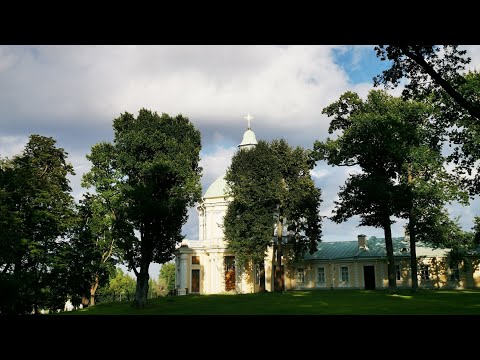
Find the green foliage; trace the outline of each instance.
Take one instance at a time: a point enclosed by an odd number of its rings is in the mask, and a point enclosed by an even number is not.
[[[408,103],[404,103],[399,99],[395,99],[382,91],[371,91],[366,101],[362,101],[357,94],[348,92],[341,96],[339,101],[335,102],[322,111],[333,118],[328,132],[341,131],[341,135],[335,140],[329,138],[324,142],[315,141],[313,160],[326,160],[328,164],[338,166],[350,166],[359,165],[364,173],[350,175],[345,185],[341,187],[340,200],[336,204],[333,220],[337,222],[341,222],[355,215],[361,215],[361,225],[381,227],[390,223],[390,217],[399,213],[396,206],[400,190],[393,181],[400,173],[410,146],[414,117],[409,113],[414,113]]]
[[[175,268],[175,264],[173,263],[167,263],[163,264],[160,270],[159,277],[159,282],[161,282],[166,285],[166,293],[168,294],[175,290],[176,273]],[[167,294],[163,295],[164,296]]]
[[[9,297],[15,302],[4,305],[0,311],[14,313],[30,313],[33,308],[36,312],[42,308],[57,309],[67,299],[66,283],[61,279],[57,279],[57,269],[62,268],[62,259],[60,255],[64,246],[62,239],[66,237],[74,221],[74,204],[67,176],[74,173],[72,165],[66,162],[67,154],[62,148],[56,148],[54,138],[32,135],[21,154],[15,156],[10,160],[1,161],[0,182],[0,210],[2,217],[0,224],[1,245],[0,266],[2,270],[2,283],[7,284]]]
[[[128,274],[123,272],[121,268],[116,268],[115,276],[111,278],[109,282],[105,285],[99,287],[98,294],[98,298],[99,302],[124,301],[132,301],[135,296],[136,281]]]
[[[403,94],[405,98],[412,98],[429,103],[434,110],[434,125],[440,131],[447,131],[449,146],[453,148],[453,152],[448,156],[448,161],[453,163],[457,174],[463,176],[463,184],[468,187],[472,196],[480,193],[480,165],[476,162],[480,155],[480,74],[477,70],[464,72],[466,65],[470,63],[470,58],[466,56],[466,50],[459,51],[457,45],[433,46],[381,46],[375,48],[378,57],[382,60],[392,60],[392,66],[374,79],[375,85],[383,84],[387,87],[391,86],[397,86],[402,78],[408,78]],[[475,168],[475,176],[471,175]]]
[[[474,222],[473,231],[463,231],[458,223],[458,220],[453,222],[449,229],[448,235],[449,239],[447,246],[451,249],[449,255],[450,261],[450,265],[457,265],[462,262],[468,267],[469,259],[477,253],[480,249],[480,217],[475,217]]]
[[[225,178],[234,200],[229,204],[224,220],[224,234],[230,250],[235,253],[237,263],[242,264],[252,259],[256,264],[264,260],[266,250],[272,241],[274,221],[273,214],[276,207],[276,187],[281,176],[275,164],[275,159],[266,141],[260,141],[253,149],[239,151],[233,156],[231,164],[227,171]]]
[[[396,87],[405,76],[408,80],[403,91],[403,97],[423,100],[431,96],[445,99],[449,97],[455,102],[456,106],[467,112],[478,121],[480,120],[480,101],[460,87],[467,81],[462,73],[466,66],[472,60],[466,54],[465,50],[459,51],[457,45],[444,45],[442,48],[438,46],[406,45],[397,46],[391,45],[386,46],[381,45],[374,48],[377,55],[383,61],[390,60],[393,64],[379,76],[374,77],[374,85],[384,84],[387,88],[391,86]]]
[[[21,245],[21,234],[17,230],[20,226],[22,222],[22,217],[20,212],[15,210],[16,205],[15,201],[11,195],[12,187],[14,183],[15,170],[14,170],[12,161],[5,159],[0,159],[0,245],[0,268],[2,273],[8,273],[13,267],[15,260],[17,250]]]
[[[474,231],[473,246],[477,247],[480,246],[480,217],[475,217],[474,220],[474,225],[473,229]]]
[[[361,225],[382,226],[383,216],[378,216],[381,207],[390,216],[408,217],[409,209],[413,206],[419,210],[417,222],[424,222],[422,231],[417,234],[428,236],[432,233],[426,229],[436,223],[428,214],[444,213],[443,204],[456,200],[464,202],[468,200],[465,194],[458,189],[458,180],[444,170],[444,158],[441,154],[441,142],[444,136],[431,122],[432,108],[419,102],[402,100],[391,96],[382,91],[371,91],[365,103],[354,93],[348,92],[340,97],[340,100],[325,108],[323,112],[332,118],[329,133],[338,130],[343,132],[336,140],[328,139],[325,143],[315,142],[315,160],[326,159],[330,165],[347,166],[359,165],[365,173],[351,175],[343,187],[340,195],[342,202],[338,202],[333,220],[341,222],[355,215],[361,215]]]
[[[124,273],[121,268],[115,268],[114,276],[109,279],[99,287],[96,297],[98,299],[98,303],[113,302],[130,302],[134,300],[136,291],[136,281],[128,273]],[[160,296],[166,296],[167,290],[163,288],[161,284],[150,278],[149,283],[149,288],[147,296],[148,299],[156,298]]]
[[[118,248],[116,244],[117,235],[114,230],[115,220],[114,212],[109,207],[103,196],[99,195],[93,195],[86,193],[77,207],[77,221],[72,231],[72,235],[64,257],[68,264],[68,279],[70,290],[70,295],[74,306],[78,305],[80,299],[85,296],[90,297],[91,305],[94,305],[94,296],[97,287],[108,280],[110,274],[114,271],[115,259],[112,257],[118,253]]]
[[[136,302],[138,306],[144,307],[148,291],[148,267],[151,262],[164,263],[172,259],[176,244],[182,240],[181,229],[187,218],[187,208],[200,199],[201,193],[199,158],[201,140],[199,131],[182,114],[172,118],[166,114],[159,115],[146,109],[141,109],[137,118],[127,112],[114,120],[113,125],[115,135],[113,144],[101,143],[92,148],[92,152],[89,157],[93,164],[92,171],[84,176],[85,185],[91,185],[108,205],[109,210],[115,209],[115,231],[119,247],[122,251],[122,258],[137,276],[137,291]],[[134,231],[139,233],[137,238]]]
[[[299,147],[291,148],[284,139],[270,142],[261,141],[252,149],[239,151],[235,154],[225,177],[233,200],[229,205],[224,221],[225,237],[228,243],[228,248],[234,252],[239,263],[252,260],[256,264],[263,262],[267,247],[272,244],[273,233],[275,224],[281,216],[284,221],[291,236],[290,240],[297,255],[309,250],[313,253],[321,236],[321,219],[318,213],[321,200],[321,191],[315,187],[310,175],[310,165],[307,151]]]
[[[390,286],[395,289],[394,270],[394,261],[390,228],[393,216],[408,218],[414,244],[416,235],[420,240],[444,244],[449,240],[447,227],[453,225],[443,205],[447,202],[457,200],[467,202],[467,195],[459,190],[459,183],[457,179],[446,172],[444,168],[444,159],[441,154],[441,144],[444,134],[432,121],[433,108],[426,104],[394,98],[383,91],[370,91],[366,101],[362,101],[356,93],[348,92],[322,111],[333,118],[328,132],[340,131],[341,135],[335,140],[329,138],[324,142],[315,142],[313,160],[325,159],[330,165],[345,166],[359,165],[364,173],[350,175],[345,184],[341,189],[332,220],[336,222],[345,221],[355,215],[360,215],[360,225],[380,227],[385,230]]]
[[[157,281],[153,280],[155,279],[150,279],[149,281],[148,296],[146,296],[150,299],[155,298],[162,296],[166,296],[168,293],[168,291],[166,287],[163,282]]]
[[[472,196],[476,195],[480,193],[480,174],[479,176],[480,165],[477,160],[480,156],[480,122],[465,111],[461,111],[452,100],[448,98],[438,99],[435,103],[438,109],[438,114],[441,126],[449,127],[449,145],[454,149],[448,159],[455,165],[456,172],[463,177],[463,182],[468,188]],[[459,86],[459,91],[472,101],[480,103],[480,72],[476,71],[464,73],[464,80],[466,81]]]

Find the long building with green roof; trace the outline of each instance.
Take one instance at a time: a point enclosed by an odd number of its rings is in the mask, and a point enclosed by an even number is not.
[[[289,264],[288,269],[289,273],[286,277],[286,289],[319,288],[317,289],[347,288],[374,289],[388,287],[387,262],[385,239],[358,235],[358,239],[354,241],[339,241],[333,242],[323,241],[318,244],[318,250],[312,254],[307,254],[298,262]],[[419,286],[427,288],[440,288],[444,287],[459,288],[480,287],[480,250],[472,251],[464,261],[458,262],[451,261],[448,249],[435,248],[419,242],[416,247],[416,251],[418,267]],[[398,288],[411,286],[410,259],[410,242],[408,237],[397,237],[392,239],[395,259],[397,284]]]

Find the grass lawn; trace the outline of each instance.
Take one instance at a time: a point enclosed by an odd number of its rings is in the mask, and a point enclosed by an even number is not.
[[[168,297],[149,300],[146,309],[138,310],[132,307],[130,303],[105,303],[81,310],[61,313],[67,315],[216,315],[271,315],[284,314],[307,315],[313,314],[324,315],[400,315],[404,314],[413,315],[480,315],[480,290],[421,290],[414,295],[408,290],[401,290],[397,295],[389,295],[386,291],[378,290],[373,291],[359,290],[330,290],[318,291],[291,291],[283,293],[274,293],[231,295],[193,295]]]

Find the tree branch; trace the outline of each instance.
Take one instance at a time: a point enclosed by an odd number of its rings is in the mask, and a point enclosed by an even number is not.
[[[44,177],[42,176],[45,175],[48,169],[48,165],[45,165],[45,167],[43,171],[40,175],[40,177]]]
[[[416,52],[413,52],[409,50],[408,46],[399,46],[399,47],[405,55],[415,62],[424,69],[431,78],[447,92],[447,94],[451,96],[457,104],[467,110],[470,115],[480,121],[480,109],[472,104],[464,97],[457,91],[453,87],[449,82],[442,78],[440,74],[428,63],[425,60],[421,55]]]
[[[138,279],[139,273],[133,263],[133,261],[129,261],[131,267]]]
[[[12,264],[10,263],[6,265],[2,271],[2,275],[6,273],[9,269]]]
[[[329,165],[343,167],[349,167],[359,165],[361,164],[357,162],[354,163],[348,164],[342,163],[344,164],[334,164],[328,163]]]
[[[102,258],[102,263],[105,263],[110,257],[112,253],[113,249],[113,247],[115,240],[112,240],[108,251],[103,253]]]

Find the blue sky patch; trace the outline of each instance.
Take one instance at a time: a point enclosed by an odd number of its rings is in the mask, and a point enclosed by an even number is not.
[[[362,46],[349,46],[336,49],[333,49],[334,62],[342,68],[346,73],[349,79],[350,83],[354,84],[363,83],[368,83],[373,84],[373,77],[380,74],[384,70],[388,68],[391,62],[387,61],[382,61],[375,56],[374,45],[366,47]]]

